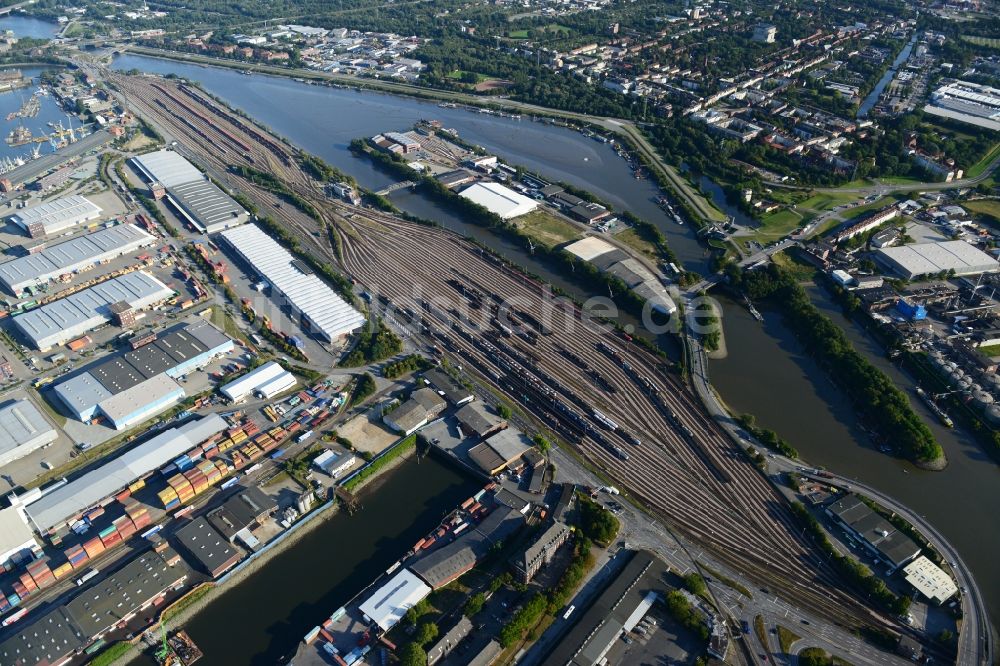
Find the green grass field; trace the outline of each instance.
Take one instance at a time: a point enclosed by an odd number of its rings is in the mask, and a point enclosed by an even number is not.
[[[550,247],[581,237],[581,232],[574,225],[555,216],[545,210],[536,210],[532,212],[517,218],[515,222],[518,227],[538,242]]]
[[[656,248],[650,243],[639,236],[634,229],[627,229],[614,235],[615,239],[629,246],[654,261],[658,259],[658,254]]]
[[[750,235],[736,237],[732,239],[746,246],[747,242],[754,241],[766,245],[786,236],[804,224],[805,216],[801,213],[793,209],[785,209],[763,216],[760,220],[760,226]]]
[[[849,192],[820,192],[798,203],[795,208],[802,209],[806,209],[818,212],[830,210],[837,206],[849,203],[855,201],[860,198],[860,194]]]
[[[475,74],[477,84],[489,79],[489,77],[479,73],[469,72],[460,69],[456,69],[448,74],[446,78],[457,80],[462,80],[468,74]]]
[[[1000,156],[1000,143],[996,143],[993,147],[981,160],[967,170],[965,176],[969,178],[974,178],[979,176],[983,173],[993,160]]]
[[[1000,201],[996,200],[975,200],[960,202],[963,207],[988,219],[988,221],[994,224],[1000,224]]]
[[[961,40],[981,46],[984,46],[996,49],[1000,49],[1000,38],[994,38],[972,35],[963,35]]]

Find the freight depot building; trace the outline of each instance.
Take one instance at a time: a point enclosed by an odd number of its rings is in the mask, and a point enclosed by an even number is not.
[[[242,401],[255,392],[265,399],[269,399],[291,388],[297,384],[297,380],[294,376],[275,361],[270,361],[220,388],[220,392],[232,402],[236,403]]]
[[[30,400],[15,400],[0,405],[0,468],[56,440],[59,434]]]
[[[537,201],[516,192],[500,184],[491,182],[480,182],[472,185],[462,191],[459,195],[486,208],[506,221],[534,211],[538,205]]]
[[[225,420],[213,414],[164,431],[116,458],[28,504],[25,513],[30,525],[41,534],[52,532],[72,522],[86,510],[101,503],[146,474],[155,470],[218,433],[224,431],[228,426]]]
[[[39,252],[0,263],[0,283],[9,292],[19,298],[26,289],[43,285],[62,276],[82,272],[107,261],[155,243],[155,237],[131,224],[123,224],[103,229],[57,244]]]
[[[958,276],[976,275],[987,272],[996,272],[1000,266],[997,260],[968,243],[959,239],[945,242],[912,244],[896,247],[880,248],[876,253],[876,259],[890,270],[906,279],[952,271]]]
[[[83,196],[75,195],[56,199],[23,209],[10,216],[10,221],[17,225],[33,238],[42,237],[58,233],[89,221],[98,219],[101,215],[102,209]]]
[[[844,529],[858,538],[865,547],[877,557],[883,560],[894,570],[908,563],[920,554],[920,549],[915,542],[898,530],[854,495],[849,495],[826,507],[827,514],[840,523]]]
[[[150,343],[128,352],[107,357],[57,383],[52,390],[54,396],[75,418],[86,422],[98,416],[106,417],[116,429],[121,429],[134,425],[172,406],[185,397],[184,390],[176,379],[204,366],[217,357],[233,350],[233,341],[210,323],[199,320],[172,328]]]
[[[213,183],[186,159],[174,151],[161,150],[132,158],[132,163],[155,192],[159,184],[166,192],[165,197],[175,210],[199,232],[209,234],[244,224],[249,218],[249,214],[233,199]]]
[[[327,342],[333,342],[361,327],[365,322],[365,317],[342,299],[305,264],[297,259],[256,225],[249,224],[238,228],[224,231],[220,235],[235,252],[244,261],[270,285],[272,298],[281,306],[288,306],[294,320],[299,321],[302,329]]]
[[[176,293],[153,276],[139,270],[107,281],[13,318],[15,326],[34,348],[45,351],[80,336],[112,321],[112,306],[119,304],[130,310],[143,310],[168,299]]]
[[[568,245],[565,249],[575,256],[590,263],[603,272],[608,273],[618,278],[635,293],[650,304],[651,308],[664,314],[671,315],[677,310],[675,303],[656,276],[642,264],[622,250],[597,237],[588,237]]]

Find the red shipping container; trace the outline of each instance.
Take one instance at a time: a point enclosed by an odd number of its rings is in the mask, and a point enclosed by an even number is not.
[[[28,573],[23,573],[19,578],[21,583],[29,593],[34,591],[38,589],[37,585]]]
[[[136,531],[142,530],[152,524],[151,518],[147,515],[140,517],[133,521],[134,526]]]
[[[102,542],[106,548],[111,547],[116,544],[122,542],[122,536],[117,530],[102,538]]]
[[[89,558],[93,558],[106,550],[100,538],[96,537],[83,544],[85,550]]]
[[[133,521],[127,516],[123,516],[115,521],[115,525],[123,541],[135,534],[136,528]]]
[[[12,588],[14,591],[22,600],[30,594],[23,584],[19,581],[15,581],[12,585]]]
[[[131,495],[131,491],[127,489],[116,495],[116,501],[123,502],[128,499]]]

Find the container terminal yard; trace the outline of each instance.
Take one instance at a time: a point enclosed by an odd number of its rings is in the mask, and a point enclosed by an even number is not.
[[[689,391],[655,357],[614,334],[581,324],[581,312],[570,303],[544,311],[543,287],[448,232],[409,223],[389,215],[325,199],[317,183],[296,165],[296,150],[232,114],[194,88],[168,80],[104,73],[141,113],[163,129],[210,173],[217,173],[296,234],[301,245],[333,262],[341,263],[327,236],[315,233],[316,223],[289,206],[274,207],[273,198],[229,170],[230,165],[266,166],[293,191],[309,199],[338,234],[346,273],[411,317],[414,330],[476,369],[500,390],[516,397],[539,421],[562,436],[685,535],[705,545],[721,559],[831,620],[851,625],[871,623],[898,629],[899,621],[876,612],[845,591],[842,582],[804,540],[777,493],[761,477],[733,442],[706,416]],[[528,316],[513,314],[518,327],[531,329],[531,319],[545,323],[552,336],[537,330],[516,338],[492,335],[495,302],[515,303]],[[581,378],[578,366],[561,352],[570,348],[617,389],[614,395]],[[594,416],[597,409],[620,427],[612,430]],[[434,247],[435,262],[428,264],[426,248]],[[423,295],[414,295],[414,285],[420,285]]]
[[[0,515],[4,572],[0,572],[0,663],[81,663],[115,641],[144,641],[200,655],[189,639],[151,630],[162,608],[221,580],[268,553],[286,532],[341,502],[352,510],[359,500],[347,486],[426,425],[428,444],[473,470],[486,484],[371,584],[306,635],[294,663],[354,663],[395,648],[387,636],[409,607],[460,577],[506,540],[541,527],[557,547],[568,538],[561,516],[578,488],[545,483],[545,465],[525,432],[551,432],[686,541],[696,543],[726,568],[836,626],[918,636],[900,619],[864,602],[810,543],[785,502],[665,361],[490,253],[450,232],[327,196],[326,187],[301,166],[299,151],[182,80],[93,70],[164,138],[167,149],[128,157],[99,175],[117,191],[91,203],[77,200],[31,209],[29,236],[43,236],[55,229],[67,236],[0,265],[0,282],[14,298],[4,325],[10,347],[22,353],[9,373],[33,379],[34,393],[10,386],[22,401],[15,409],[37,434],[13,432],[4,452],[13,487],[32,481],[31,465],[65,465],[35,488],[14,492]],[[441,371],[427,373],[408,401],[382,417],[384,446],[360,457],[337,436],[362,415],[345,422],[351,376],[330,371],[356,330],[378,316],[406,339],[406,349],[462,367],[485,399],[476,402]],[[344,272],[368,303],[365,314],[355,309],[254,220],[247,201],[290,232],[301,249]],[[268,343],[229,316],[233,308],[264,310],[262,330],[279,352],[273,360],[257,359]],[[235,166],[265,173],[311,208],[312,217],[281,201]],[[519,414],[510,424],[495,414],[486,395],[501,395],[518,404]],[[449,448],[447,431],[457,423],[476,434],[473,448]],[[136,192],[149,192],[149,211],[176,228],[170,233],[138,210]],[[281,475],[305,460],[306,480]],[[516,573],[529,581],[538,564],[523,564]],[[224,290],[233,304],[204,306]],[[30,356],[32,349],[55,353],[45,362]],[[40,626],[52,640],[33,640]]]

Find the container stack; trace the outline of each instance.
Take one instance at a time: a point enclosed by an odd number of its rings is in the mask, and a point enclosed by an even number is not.
[[[14,596],[19,600],[22,601],[29,595],[29,592],[23,583],[19,580],[15,580],[12,586],[14,592]]]
[[[88,561],[89,557],[87,553],[81,545],[76,545],[67,549],[64,553],[70,565],[75,569],[83,565]]]
[[[131,519],[126,515],[118,518],[113,521],[114,526],[120,535],[123,542],[135,534],[136,528]]]
[[[27,573],[39,589],[44,589],[55,583],[55,576],[49,567],[46,559],[39,559],[29,564],[26,568]]]
[[[60,580],[66,577],[71,574],[73,570],[73,566],[68,562],[64,562],[52,570],[56,580]]]
[[[177,469],[183,472],[188,469],[192,466],[192,462],[187,454],[184,454],[173,461],[173,464],[176,465]]]
[[[171,510],[180,506],[180,501],[174,488],[168,485],[166,488],[158,492],[158,497],[166,510]]]
[[[150,526],[152,521],[147,507],[135,503],[131,503],[125,506],[125,510],[126,514],[133,524],[136,531],[140,531]]]
[[[176,474],[167,481],[168,485],[174,489],[181,504],[187,504],[196,494],[189,480],[182,474]]]
[[[98,535],[105,549],[112,547],[121,541],[122,537],[115,526],[111,525],[101,530]]]
[[[92,559],[104,552],[105,548],[100,537],[95,537],[83,544],[83,547],[88,557]]]
[[[25,572],[19,576],[19,581],[24,588],[24,592],[19,595],[23,597],[28,595],[38,590],[38,586],[34,581],[29,573]]]

